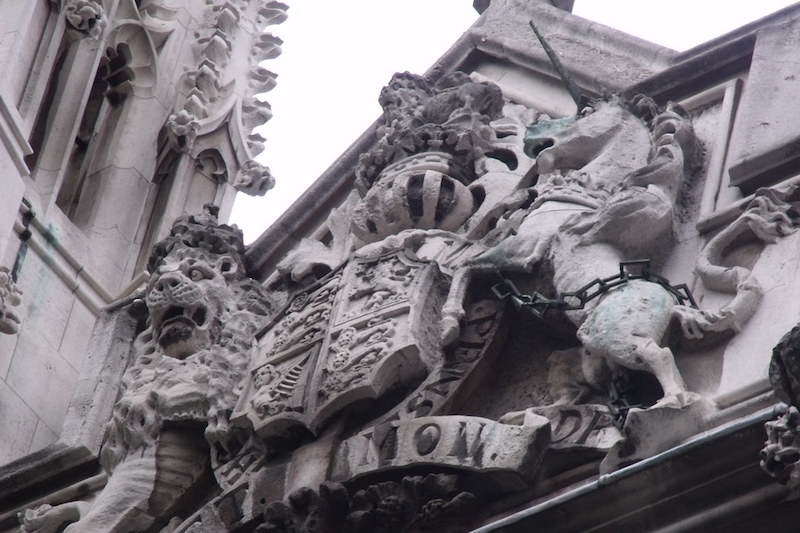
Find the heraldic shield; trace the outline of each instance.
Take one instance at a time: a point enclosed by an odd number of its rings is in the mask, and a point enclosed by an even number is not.
[[[422,382],[441,356],[438,326],[448,284],[436,264],[410,258],[401,250],[371,258],[353,258],[342,267],[295,296],[259,339],[247,383],[233,416],[241,423],[247,418],[261,437],[281,436],[287,429],[302,426],[314,434],[335,414],[361,400],[379,398],[388,392],[401,388],[409,390]]]

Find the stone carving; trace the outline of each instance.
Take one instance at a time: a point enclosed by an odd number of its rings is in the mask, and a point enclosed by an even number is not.
[[[266,192],[274,187],[275,181],[269,169],[254,160],[248,160],[240,169],[233,184],[236,189],[253,196],[263,196]]]
[[[423,77],[407,73],[396,74],[381,93],[380,102],[384,110],[383,124],[378,131],[380,140],[376,148],[361,156],[356,172],[358,186],[364,191],[372,188],[379,194],[405,174],[404,169],[413,166],[413,161],[404,161],[407,157],[419,155],[417,161],[432,161],[430,170],[442,173],[455,188],[451,194],[459,195],[461,190],[455,182],[466,184],[475,179],[475,162],[493,148],[491,141],[496,139],[495,131],[489,122],[502,117],[503,102],[501,93],[497,85],[472,82],[466,74],[456,71],[433,85]],[[401,229],[441,227],[431,225],[431,217],[443,218],[443,212],[436,215],[416,212],[413,199],[408,217],[417,222],[422,219],[423,224],[409,225]],[[366,219],[361,225],[371,241],[389,234],[373,230]],[[410,186],[408,193],[413,198],[415,186],[424,190],[434,185],[414,184],[412,179],[404,188]],[[395,163],[399,163],[393,172],[384,169]],[[384,185],[374,183],[383,174]],[[424,167],[416,169],[418,175],[428,169]],[[461,224],[453,220],[452,230]],[[380,200],[369,202],[372,209]],[[382,211],[375,215],[386,217]],[[388,179],[393,173],[400,176]],[[425,177],[429,181],[436,178]]]
[[[143,0],[138,3],[140,19],[147,30],[156,49],[160,48],[166,40],[174,31],[180,23],[176,20],[178,7],[174,0]]]
[[[22,291],[16,286],[9,270],[7,267],[0,267],[0,333],[9,334],[14,334],[19,331],[20,323],[20,319],[12,308],[17,306],[21,303]]]
[[[479,417],[449,415],[425,417],[388,422],[371,427],[342,442],[338,449],[331,475],[331,479],[345,481],[379,471],[388,471],[426,464],[480,473],[488,480],[497,474],[497,483],[506,490],[523,488],[536,481],[539,467],[550,440],[550,431],[548,419],[541,417],[524,426],[507,425]]]
[[[438,305],[443,294],[443,277],[432,265],[407,257],[400,251],[373,258],[354,258],[341,268],[294,296],[283,312],[279,313],[269,332],[261,339],[248,386],[234,413],[243,422],[248,418],[259,433],[266,437],[282,431],[289,426],[303,426],[315,434],[329,418],[348,405],[367,398],[376,399],[390,390],[417,385],[427,374],[427,358],[437,347],[437,334],[430,327],[438,322]]]
[[[233,183],[234,188],[251,195],[263,195],[275,185],[268,168],[252,160],[253,155],[263,150],[263,137],[251,131],[272,117],[269,103],[255,96],[275,87],[275,74],[257,65],[260,61],[277,57],[280,53],[280,39],[261,32],[266,25],[281,23],[286,17],[287,6],[279,2],[269,1],[248,2],[240,1],[208,2],[205,15],[209,22],[204,30],[196,32],[193,50],[197,63],[195,67],[187,69],[183,78],[185,99],[170,117],[167,126],[170,142],[178,152],[191,153],[195,138],[201,128],[217,120],[219,114],[232,112],[238,119],[241,136],[239,140],[243,146],[241,165]],[[171,13],[146,4],[149,26],[156,29],[157,34],[165,39],[171,26],[151,22],[160,16],[171,22]],[[244,77],[247,81],[243,87],[239,81]],[[246,59],[238,56],[247,53]]]
[[[469,262],[457,273],[445,312],[448,328],[445,340],[455,338],[460,317],[460,298],[474,272],[552,270],[552,284],[565,304],[584,303],[565,315],[578,328],[577,335],[589,355],[604,359],[610,366],[649,371],[657,377],[665,394],[657,405],[680,408],[697,400],[699,396],[688,391],[676,367],[670,349],[658,345],[673,318],[679,319],[687,336],[696,337],[705,331],[729,328],[731,320],[683,305],[664,284],[641,279],[628,281],[607,292],[594,279],[610,277],[620,270],[622,279],[628,277],[620,265],[627,260],[655,256],[671,246],[673,219],[677,199],[695,142],[690,122],[680,107],[670,104],[662,111],[648,98],[639,96],[629,103],[614,98],[596,102],[573,118],[540,121],[531,127],[525,140],[528,153],[536,158],[535,169],[540,175],[533,189],[536,199],[521,217],[519,213],[508,217],[506,231],[514,233]],[[586,297],[600,288],[601,297],[592,299]],[[730,308],[727,314],[735,314],[736,308]]]
[[[776,396],[790,406],[784,413],[772,421],[765,423],[767,439],[761,453],[760,465],[770,476],[793,490],[800,488],[800,415],[797,408],[800,403],[800,326],[796,326],[785,335],[774,348],[769,370],[769,378]]]
[[[200,125],[198,118],[185,109],[181,109],[168,117],[166,124],[166,129],[170,146],[176,151],[182,153],[191,153]]]
[[[63,7],[63,12],[66,20],[70,27],[94,39],[98,39],[101,37],[107,22],[104,9],[101,3],[97,0],[66,0]]]
[[[375,484],[357,492],[350,499],[343,485],[335,483],[327,483],[321,486],[318,492],[307,488],[298,490],[289,497],[286,503],[277,503],[270,505],[265,513],[265,522],[254,531],[266,533],[300,532],[305,533],[335,531],[339,533],[373,532],[378,533],[412,533],[435,530],[450,533],[469,531],[481,516],[480,500],[473,494],[459,489],[459,481],[456,475],[437,474],[424,476],[411,476],[403,478],[401,482],[386,482]]]
[[[738,240],[749,236],[766,244],[775,243],[780,238],[795,232],[800,224],[800,216],[797,212],[799,198],[797,185],[784,189],[758,189],[740,216],[711,239],[704,248],[698,257],[696,270],[706,286],[714,290],[734,294],[732,301],[718,311],[706,314],[705,324],[701,324],[704,328],[718,331],[729,328],[738,332],[755,311],[762,294],[761,286],[750,270],[742,266],[722,267],[724,254]]]
[[[244,437],[230,428],[229,415],[239,395],[253,337],[270,306],[260,285],[244,275],[242,236],[238,229],[216,223],[216,208],[210,205],[204,215],[181,217],[176,222],[169,237],[157,245],[148,265],[153,274],[143,298],[149,313],[146,330],[135,341],[136,357],[123,379],[125,390],[115,405],[100,458],[110,480],[92,503],[76,502],[48,508],[40,507],[23,515],[23,531],[54,531],[69,521],[68,531],[150,531],[166,524],[191,490],[213,484],[211,467],[226,462],[237,452]]]
[[[800,461],[800,413],[795,406],[790,406],[786,412],[775,420],[765,423],[767,438],[765,446],[761,451],[761,459],[760,464],[761,468],[780,483],[793,490],[800,488],[800,469],[797,465]]]

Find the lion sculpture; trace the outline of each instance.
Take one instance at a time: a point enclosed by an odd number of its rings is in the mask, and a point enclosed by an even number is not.
[[[144,298],[149,315],[146,328],[135,341],[136,358],[123,376],[124,391],[115,406],[99,459],[110,477],[107,484],[92,502],[74,502],[28,510],[21,516],[23,532],[59,532],[67,522],[66,532],[145,532],[161,530],[179,510],[184,498],[213,486],[212,467],[225,462],[237,449],[237,434],[230,429],[228,418],[237,399],[249,360],[249,348],[270,307],[266,294],[255,280],[245,277],[241,233],[237,228],[216,224],[216,209],[209,205],[203,215],[182,217],[175,222],[170,236],[156,246],[149,264],[152,274]]]

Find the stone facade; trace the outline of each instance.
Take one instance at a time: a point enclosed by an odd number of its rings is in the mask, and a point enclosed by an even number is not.
[[[795,531],[798,509],[798,389],[796,276],[800,215],[790,106],[776,110],[792,94],[790,61],[780,54],[800,14],[798,6],[679,55],[570,15],[569,4],[496,0],[475,4],[483,16],[426,75],[396,73],[378,97],[384,111],[373,135],[364,135],[276,225],[245,250],[237,230],[219,222],[220,209],[212,205],[179,217],[168,232],[150,233],[149,278],[100,311],[58,441],[0,468],[0,531],[266,532],[579,531]],[[209,155],[204,134],[224,78],[200,61],[180,102],[163,115],[165,149],[176,158],[195,156],[194,166],[250,192],[263,193],[273,181],[265,168],[244,161],[230,172]],[[67,22],[86,39],[105,35],[113,25],[103,4],[70,2]],[[224,35],[238,20],[229,1],[210,10]],[[241,99],[241,111],[258,116],[257,105]],[[6,282],[7,302],[20,293]]]
[[[266,116],[260,111],[269,106],[254,96],[274,86],[274,76],[258,63],[279,53],[279,40],[262,32],[265,26],[283,21],[286,6],[277,2],[231,2],[190,3],[167,0],[39,0],[11,3],[1,8],[0,44],[4,74],[0,94],[3,120],[0,232],[0,316],[0,463],[6,464],[55,443],[68,431],[64,424],[67,408],[79,387],[94,322],[108,304],[131,294],[147,280],[147,258],[154,244],[168,233],[174,219],[182,214],[199,212],[207,202],[219,206],[222,219],[228,216],[238,187],[261,195],[272,185],[269,171],[251,161],[263,141],[251,132]]]

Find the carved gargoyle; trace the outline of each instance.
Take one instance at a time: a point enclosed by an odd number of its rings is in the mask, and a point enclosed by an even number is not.
[[[242,233],[234,227],[216,224],[216,208],[208,206],[204,215],[178,218],[169,236],[156,246],[149,264],[152,275],[143,298],[149,312],[146,328],[135,341],[136,358],[123,376],[123,393],[115,405],[100,458],[110,480],[93,501],[39,507],[22,514],[22,532],[54,532],[66,525],[69,532],[129,531],[136,532],[157,530],[178,513],[183,499],[194,490],[213,487],[212,467],[227,460],[238,448],[237,433],[229,428],[229,416],[241,389],[241,381],[248,364],[249,347],[271,304],[257,282],[244,275]]]

